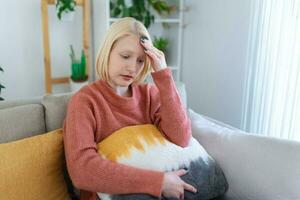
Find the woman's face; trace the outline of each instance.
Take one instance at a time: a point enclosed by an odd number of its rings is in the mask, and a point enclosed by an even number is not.
[[[144,49],[140,43],[140,38],[134,35],[128,35],[123,37],[116,41],[110,53],[108,68],[109,79],[110,78],[109,82],[114,88],[119,87],[127,87],[134,81],[138,74],[142,71],[146,57]]]

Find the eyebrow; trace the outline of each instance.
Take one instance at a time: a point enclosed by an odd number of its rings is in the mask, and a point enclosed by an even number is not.
[[[133,53],[135,52],[127,49],[124,50],[121,50],[121,52]]]
[[[136,53],[134,51],[127,49],[119,51],[122,53],[132,53],[130,54]],[[143,57],[143,58],[147,56],[143,55],[139,55],[139,57]]]

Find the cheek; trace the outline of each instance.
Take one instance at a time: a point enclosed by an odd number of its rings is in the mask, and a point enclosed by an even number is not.
[[[144,64],[140,66],[137,71],[137,74],[140,74],[144,68]]]
[[[108,70],[111,75],[117,73],[122,67],[124,65],[123,62],[119,61],[121,60],[117,58],[114,58],[110,59],[109,63]]]
[[[118,57],[120,58],[115,59],[115,61],[114,61],[116,65],[117,68],[122,69],[120,68],[124,67],[125,64],[126,66],[126,60],[125,62],[122,58]]]

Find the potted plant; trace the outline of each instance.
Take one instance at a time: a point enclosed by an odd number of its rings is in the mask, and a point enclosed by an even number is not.
[[[158,49],[162,51],[166,54],[167,50],[167,46],[169,42],[167,38],[162,37],[158,37],[154,36],[153,45]]]
[[[151,13],[149,8],[151,7],[155,10],[160,14],[163,15],[167,15],[177,7],[173,6],[170,6],[166,1],[162,0],[110,0],[110,9],[111,17],[133,17],[138,20],[142,22],[145,26],[147,29],[154,21],[155,17]]]
[[[158,49],[162,51],[162,53],[163,51],[167,60],[167,47],[169,42],[167,38],[162,37],[158,37],[154,36],[153,45],[154,46]]]
[[[1,95],[1,90],[5,88],[5,86],[0,83],[0,93]],[[0,71],[4,72],[3,68],[1,67],[0,66]],[[0,95],[0,101],[3,101],[4,99],[4,97],[3,99]]]
[[[78,91],[80,88],[88,84],[88,76],[86,73],[86,57],[84,52],[82,49],[81,58],[82,59],[76,59],[75,53],[72,45],[70,45],[71,53],[70,52],[71,62],[71,72],[70,83],[71,91],[74,92]]]
[[[70,21],[73,19],[75,11],[76,3],[76,1],[74,0],[56,0],[56,7],[57,15],[59,19],[59,20]]]

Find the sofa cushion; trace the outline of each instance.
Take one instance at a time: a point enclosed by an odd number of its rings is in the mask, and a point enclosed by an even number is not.
[[[47,200],[58,199],[62,200],[69,199],[68,193],[62,170],[63,166],[65,162],[64,157],[62,131],[61,129],[52,132],[12,142],[0,144],[0,153],[1,157],[0,162],[0,199],[6,199],[15,200],[20,199],[41,200],[39,199]]]
[[[12,141],[36,135],[45,132],[44,111],[42,104],[29,104],[13,107],[2,109],[0,109],[0,143]]]
[[[64,93],[66,94],[54,95],[45,95],[43,99],[42,100],[42,104],[44,105],[45,109],[45,114],[46,130],[49,131],[56,130],[54,129],[62,128],[64,119],[66,114],[67,105],[69,100],[72,95],[72,93]]]

